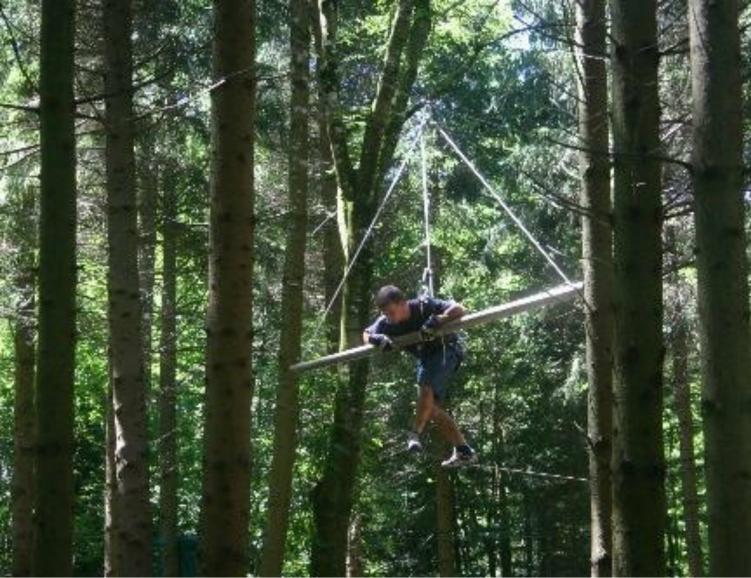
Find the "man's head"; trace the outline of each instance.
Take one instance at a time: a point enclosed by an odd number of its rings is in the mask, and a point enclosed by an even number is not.
[[[387,318],[391,323],[399,323],[405,321],[409,318],[410,314],[408,303],[403,291],[394,285],[387,285],[378,290],[375,299],[376,305],[379,309]]]

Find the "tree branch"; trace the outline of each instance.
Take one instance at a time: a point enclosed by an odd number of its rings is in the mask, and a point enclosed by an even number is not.
[[[688,162],[678,159],[657,154],[635,154],[619,153],[615,151],[607,150],[608,151],[594,150],[589,148],[558,141],[547,136],[546,140],[551,143],[566,148],[579,151],[587,152],[598,155],[604,155],[613,158],[623,157],[630,158],[643,158],[649,160],[653,160],[670,164],[674,164],[683,168],[690,172],[693,170],[693,166]]]
[[[360,155],[360,162],[358,172],[358,182],[359,190],[368,197],[363,200],[369,200],[373,195],[380,150],[383,142],[383,137],[392,109],[394,96],[397,90],[402,53],[408,40],[411,16],[414,7],[413,0],[399,0],[394,20],[387,45],[383,69],[372,107],[372,112],[366,123]]]
[[[405,61],[402,73],[399,80],[390,117],[384,133],[382,146],[379,152],[376,179],[377,183],[381,183],[393,158],[403,125],[422,106],[414,107],[408,112],[407,107],[412,88],[416,79],[423,50],[430,32],[431,22],[431,10],[429,0],[417,0],[415,7],[415,14],[409,36],[407,49],[404,57]]]
[[[40,111],[40,107],[32,105],[25,105],[10,103],[0,103],[0,108],[3,108],[38,114]]]
[[[312,24],[318,61],[318,80],[319,96],[325,119],[325,125],[329,138],[338,184],[345,198],[352,199],[357,186],[356,177],[352,164],[347,139],[346,128],[343,122],[339,100],[339,83],[337,65],[337,56],[335,52],[337,18],[336,3],[332,0],[312,0],[315,4],[316,9],[312,11]]]
[[[13,29],[4,9],[2,4],[0,4],[0,17],[3,21],[9,36],[15,59],[20,70],[23,76],[30,94],[35,95],[39,93],[36,85],[32,80],[25,67],[21,58],[20,49],[14,34]]]

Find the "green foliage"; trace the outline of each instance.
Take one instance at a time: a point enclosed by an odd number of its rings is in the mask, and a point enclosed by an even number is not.
[[[452,390],[452,410],[482,458],[479,467],[451,474],[456,500],[456,550],[459,574],[487,574],[498,567],[502,539],[509,539],[513,574],[582,575],[589,572],[587,484],[506,473],[495,466],[586,477],[586,386],[582,309],[562,306],[493,324],[468,334],[469,355]],[[576,143],[576,84],[570,49],[559,40],[572,32],[570,16],[560,3],[540,0],[522,3],[493,0],[434,0],[431,34],[410,105],[418,118],[428,109],[573,279],[579,277],[578,151],[559,143]],[[210,141],[211,7],[207,0],[135,2],[138,131],[137,166],[140,180],[156,179],[161,194],[174,192],[178,206],[178,314],[177,424],[180,532],[197,533],[201,482]],[[258,107],[256,161],[256,237],[253,422],[253,468],[249,546],[252,573],[259,562],[271,457],[280,315],[281,275],[287,211],[288,41],[284,3],[258,3]],[[435,472],[439,449],[432,443],[426,456],[414,461],[403,453],[403,433],[409,426],[415,401],[413,363],[404,356],[374,363],[368,390],[355,514],[361,525],[365,573],[376,575],[436,575]],[[103,555],[104,438],[107,376],[106,255],[101,125],[94,119],[104,111],[102,101],[79,106],[79,311],[76,361],[75,570],[79,575],[100,575]],[[427,132],[434,260],[442,296],[454,298],[475,311],[560,282],[553,271],[431,127]],[[10,572],[9,496],[12,465],[13,342],[8,322],[17,304],[10,281],[14,268],[13,211],[18,209],[17,190],[37,186],[37,116],[15,108],[0,108],[0,338],[0,574]],[[332,415],[335,378],[334,369],[307,374],[300,383],[301,419],[285,574],[307,575],[312,528],[310,494],[323,466]],[[372,101],[395,3],[352,0],[340,3],[339,46],[346,122],[352,141],[361,137],[364,115]],[[424,263],[420,168],[415,156],[370,241],[377,248],[374,285],[394,282],[412,293],[418,289]],[[314,334],[323,308],[322,233],[312,233],[326,215],[313,177],[303,343],[306,358],[325,351],[321,332]],[[661,88],[666,116],[678,126],[665,149],[681,159],[688,153],[686,53],[665,55]],[[671,571],[686,573],[675,416],[666,411]],[[80,97],[101,94],[97,1],[81,10],[78,60]],[[37,82],[39,15],[35,2],[3,1],[25,72]],[[0,102],[25,105],[36,101],[9,42],[9,28],[0,26]],[[157,437],[157,415],[161,250],[157,248],[152,378],[149,402],[153,441]],[[686,210],[687,177],[671,165],[666,167],[666,192],[671,210]],[[318,175],[317,103],[311,103],[311,174]],[[683,217],[679,257],[690,262],[691,223]],[[159,494],[156,444],[151,444],[154,515]],[[664,6],[663,23],[682,22],[682,5]],[[666,47],[683,37],[682,24],[665,27]],[[691,350],[693,390],[698,390],[698,352]],[[696,282],[691,263],[679,274],[684,284]],[[701,432],[696,427],[697,456],[703,450]],[[747,62],[743,88],[751,96]],[[744,33],[744,59],[751,53]],[[408,154],[403,141],[396,156]]]

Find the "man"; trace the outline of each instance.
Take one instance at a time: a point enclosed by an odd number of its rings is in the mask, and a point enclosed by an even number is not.
[[[463,358],[463,351],[457,335],[453,333],[436,338],[436,330],[447,322],[459,318],[465,314],[465,309],[458,303],[431,298],[407,300],[400,289],[392,285],[386,285],[376,293],[375,302],[382,314],[363,332],[363,340],[386,352],[396,347],[391,338],[419,331],[422,337],[421,343],[404,347],[417,358],[417,380],[420,389],[413,431],[408,434],[407,449],[415,454],[423,450],[420,437],[427,423],[431,420],[435,421],[441,433],[454,447],[452,455],[441,463],[445,467],[457,467],[476,462],[476,453],[467,443],[451,416],[442,409],[441,404],[445,401],[447,385],[454,376]]]

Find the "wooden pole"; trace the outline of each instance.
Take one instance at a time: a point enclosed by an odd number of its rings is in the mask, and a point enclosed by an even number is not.
[[[438,336],[468,329],[518,314],[550,305],[569,301],[578,296],[584,286],[581,282],[570,284],[564,284],[545,291],[504,304],[466,315],[441,327],[437,332]],[[341,363],[347,363],[379,353],[377,348],[369,344],[364,345],[309,361],[300,361],[289,368],[295,372],[302,372]],[[421,337],[418,331],[406,335],[394,338],[394,343],[397,351],[406,346],[421,342]]]

